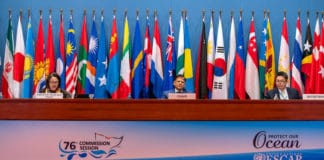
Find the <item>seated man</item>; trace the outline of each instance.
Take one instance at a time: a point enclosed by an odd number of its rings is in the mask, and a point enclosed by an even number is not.
[[[268,91],[265,96],[265,99],[282,99],[286,100],[291,99],[301,99],[301,97],[296,89],[288,87],[286,87],[286,85],[288,81],[288,75],[284,72],[278,72],[275,79],[275,83],[276,87],[272,90]]]
[[[187,92],[184,87],[185,87],[185,79],[183,75],[177,75],[174,80],[173,83],[174,89],[173,89],[166,91],[163,92],[163,98],[167,98],[166,99],[168,98],[168,94],[171,93],[187,93]]]

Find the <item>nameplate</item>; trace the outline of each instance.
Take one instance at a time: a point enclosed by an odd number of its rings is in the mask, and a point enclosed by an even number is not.
[[[63,99],[63,93],[36,93],[34,96],[34,98],[39,99]]]
[[[168,99],[196,99],[196,94],[194,93],[169,93],[168,95]]]
[[[324,100],[324,94],[303,94],[303,100]]]

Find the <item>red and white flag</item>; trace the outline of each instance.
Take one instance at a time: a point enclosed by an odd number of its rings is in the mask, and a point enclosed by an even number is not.
[[[18,22],[17,28],[16,43],[15,52],[13,58],[14,58],[13,75],[13,97],[15,98],[19,98],[21,97],[22,85],[24,70],[25,51],[25,47],[23,33],[21,21],[21,17],[19,17]]]
[[[254,17],[252,16],[250,24],[250,29],[248,45],[247,56],[246,60],[245,85],[245,89],[249,99],[260,99],[260,94],[259,89],[260,91],[260,86],[258,72],[258,54],[257,49],[255,32],[254,21]]]

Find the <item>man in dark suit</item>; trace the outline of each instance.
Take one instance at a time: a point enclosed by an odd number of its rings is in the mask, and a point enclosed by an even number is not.
[[[184,87],[185,87],[185,79],[183,75],[177,75],[174,80],[173,83],[174,89],[173,89],[166,91],[163,92],[163,98],[167,98],[166,99],[168,98],[168,94],[171,93],[187,93],[187,92]]]
[[[292,88],[286,86],[288,81],[288,75],[284,72],[281,71],[277,73],[275,81],[276,87],[272,90],[268,91],[265,96],[265,99],[281,99],[285,100],[292,99],[301,99],[301,97],[296,89]]]

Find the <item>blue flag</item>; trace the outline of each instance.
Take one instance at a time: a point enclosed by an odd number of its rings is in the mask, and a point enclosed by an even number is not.
[[[184,55],[184,76],[186,80],[186,84],[185,87],[188,92],[194,92],[194,84],[193,75],[192,60],[191,55],[190,40],[187,16],[185,19],[184,32],[184,50],[185,48]]]
[[[167,40],[167,44],[165,57],[164,74],[165,79],[164,80],[163,90],[165,91],[170,90],[174,88],[173,84],[173,80],[175,76],[176,70],[176,64],[177,56],[175,50],[174,33],[172,25],[172,18],[170,15],[169,19],[169,23]]]
[[[35,45],[34,47],[34,42],[31,24],[31,17],[29,17],[27,32],[26,45],[25,63],[24,68],[23,86],[22,97],[20,98],[31,98],[32,96],[33,84],[34,64],[34,58],[35,50],[34,52]]]
[[[106,85],[106,79],[107,61],[107,55],[106,40],[106,36],[104,23],[104,19],[105,18],[101,17],[101,31],[99,39],[99,46],[98,55],[96,71],[95,83],[95,87],[94,98],[107,98],[108,96],[108,94],[105,87]]]
[[[133,50],[132,57],[132,61],[131,59],[132,65],[131,80],[132,84],[132,88],[131,92],[132,98],[138,99],[139,98],[143,97],[142,93],[144,86],[144,71],[143,66],[144,68],[143,59],[143,53],[141,40],[140,27],[138,18],[137,17],[136,23],[134,39],[133,43],[133,47],[132,52]]]
[[[97,63],[98,45],[98,38],[96,26],[95,22],[95,18],[93,18],[90,40],[89,45],[89,50],[87,63],[86,68],[86,76],[85,93],[88,94],[94,94],[95,90],[95,83],[96,69]]]

